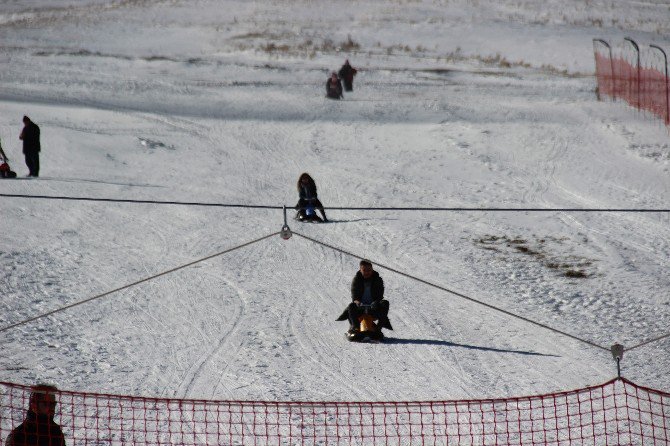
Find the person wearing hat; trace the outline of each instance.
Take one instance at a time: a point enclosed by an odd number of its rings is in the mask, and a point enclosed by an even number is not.
[[[342,89],[342,84],[336,72],[332,72],[326,83],[326,96],[331,99],[339,99],[343,98]]]
[[[38,177],[40,168],[39,157],[39,153],[41,149],[40,140],[40,129],[29,117],[23,116],[24,127],[19,137],[19,139],[23,141],[23,152],[25,156],[25,161],[29,171],[28,177]]]

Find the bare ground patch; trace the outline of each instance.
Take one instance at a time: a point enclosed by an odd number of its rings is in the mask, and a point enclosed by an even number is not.
[[[486,235],[473,241],[476,245],[483,249],[495,252],[507,258],[522,256],[527,260],[536,262],[548,269],[568,278],[581,279],[587,279],[596,276],[595,260],[581,256],[569,253],[569,239],[565,237],[535,237],[531,239],[520,237],[515,237],[492,235]]]

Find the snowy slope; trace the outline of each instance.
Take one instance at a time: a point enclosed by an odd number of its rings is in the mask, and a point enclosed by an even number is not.
[[[64,1],[14,1],[0,5],[0,137],[14,169],[25,176],[18,136],[25,113],[42,127],[41,179],[0,182],[0,193],[288,206],[296,203],[295,181],[303,170],[313,174],[325,207],[670,208],[670,145],[665,127],[620,103],[595,101],[591,38],[603,37],[619,43],[625,35],[670,49],[668,4],[661,2],[567,1],[441,2],[365,1],[328,2],[194,1],[149,2]],[[347,324],[333,321],[345,305],[358,259],[296,236],[287,241],[276,236],[160,278],[1,333],[0,380],[22,383],[49,381],[64,389],[150,396],[256,400],[415,400],[514,396],[582,387],[611,379],[617,370],[608,352],[504,315],[381,268],[395,329],[385,345],[351,345],[341,337]],[[670,325],[670,214],[664,213],[330,211],[330,225],[288,224],[298,233],[606,347],[616,342],[631,346],[667,332]],[[284,222],[281,210],[100,203],[2,198],[0,258],[0,328],[277,232]],[[625,353],[622,372],[637,384],[669,390],[670,339]],[[325,76],[347,57],[359,69],[354,92],[338,103],[323,99]]]

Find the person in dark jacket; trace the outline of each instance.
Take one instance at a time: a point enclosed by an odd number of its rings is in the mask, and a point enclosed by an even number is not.
[[[55,386],[47,385],[37,385],[32,387],[29,402],[29,408],[27,412],[25,420],[21,424],[11,431],[5,442],[5,446],[66,446],[63,432],[58,424],[53,420],[57,403],[56,402],[55,394],[58,390]]]
[[[327,80],[326,85],[326,97],[333,99],[339,99],[343,98],[342,89],[342,84],[340,79],[338,77],[336,72],[332,72],[331,77]]]
[[[354,77],[357,73],[357,70],[350,65],[348,59],[346,59],[344,65],[340,69],[338,73],[340,79],[342,79],[344,84],[344,90],[349,92],[353,90],[353,81]]]
[[[328,222],[324,208],[317,195],[317,189],[314,179],[307,173],[302,173],[299,178],[297,183],[297,187],[299,195],[299,200],[296,206],[296,210],[298,211],[297,218],[302,221],[309,221]],[[315,211],[318,209],[323,217],[323,219],[319,218]]]
[[[378,272],[374,271],[372,263],[364,259],[359,262],[359,270],[355,275],[351,285],[351,297],[352,301],[349,305],[337,320],[340,321],[348,319],[350,325],[349,334],[358,332],[358,318],[363,312],[363,308],[369,307],[368,313],[378,320],[377,330],[381,332],[381,328],[393,329],[388,318],[389,306],[389,302],[384,299],[384,282]]]
[[[38,177],[40,165],[39,162],[39,153],[41,149],[40,140],[40,128],[25,115],[23,118],[24,127],[19,137],[23,142],[23,152],[25,156],[25,161],[29,171],[29,177]]]

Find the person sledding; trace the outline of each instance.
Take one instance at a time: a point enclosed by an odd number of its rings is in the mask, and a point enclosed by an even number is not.
[[[299,200],[296,206],[297,213],[296,218],[301,221],[322,222],[328,222],[324,208],[317,195],[317,189],[314,179],[307,173],[302,173],[299,178],[297,183],[297,187],[299,195]],[[321,218],[316,214],[316,210],[319,210],[323,218]]]
[[[9,161],[3,149],[0,141],[0,178],[16,178],[17,175],[16,172],[12,171],[7,161]]]
[[[374,271],[372,263],[368,260],[364,259],[359,262],[359,269],[351,283],[351,302],[348,306],[336,320],[340,321],[349,320],[350,327],[347,333],[347,338],[352,341],[371,340],[379,340],[383,339],[382,327],[393,331],[388,315],[390,305],[388,301],[384,299],[384,282],[378,272]]]
[[[343,98],[342,90],[343,91],[341,80],[338,77],[337,72],[332,72],[326,83],[326,97],[333,99],[339,99]]]

